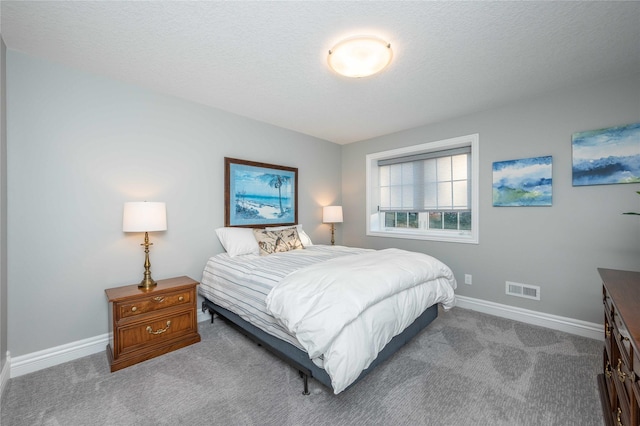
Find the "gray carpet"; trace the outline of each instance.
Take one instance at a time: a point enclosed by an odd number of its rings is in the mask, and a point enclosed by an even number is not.
[[[302,383],[296,371],[219,320],[199,324],[202,342],[114,373],[109,372],[105,353],[100,353],[10,380],[1,402],[1,426],[28,425],[422,425],[567,425],[586,426],[603,424],[596,380],[601,361],[602,342],[592,340],[458,308],[448,312],[444,312],[425,330],[399,352],[352,388],[337,396],[314,380],[310,380],[310,396],[302,396]]]

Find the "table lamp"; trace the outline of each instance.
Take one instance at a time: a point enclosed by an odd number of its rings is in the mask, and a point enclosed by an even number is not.
[[[343,223],[343,217],[342,206],[324,206],[323,209],[323,223],[331,223],[331,245],[335,245],[334,233],[335,227],[335,223]]]
[[[145,232],[144,243],[140,244],[144,247],[145,255],[144,270],[144,277],[138,287],[148,290],[157,284],[151,277],[149,254],[149,246],[154,243],[149,243],[148,232],[163,231],[167,230],[166,213],[166,207],[164,202],[148,202],[125,202],[123,216],[123,232]]]

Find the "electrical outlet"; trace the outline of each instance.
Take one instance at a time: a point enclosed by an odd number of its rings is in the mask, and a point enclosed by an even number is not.
[[[468,274],[465,274],[465,284],[470,285],[472,285],[472,275]]]

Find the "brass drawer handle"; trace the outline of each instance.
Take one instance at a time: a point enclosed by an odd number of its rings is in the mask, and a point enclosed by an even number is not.
[[[611,366],[608,360],[607,361],[605,368],[605,371],[604,371],[607,378],[611,378],[612,374],[611,370]]]
[[[171,322],[169,319],[166,323],[166,327],[164,328],[159,329],[155,331],[154,332],[150,325],[146,327],[146,331],[150,334],[152,334],[156,335],[161,334],[165,332],[170,328]]]
[[[153,300],[158,303],[160,303],[164,301],[165,299],[165,297],[159,296],[155,297],[154,296]]]
[[[184,297],[182,296],[180,296],[178,300],[181,302],[184,301]]]
[[[617,367],[618,379],[622,382],[624,382],[626,379],[626,373],[621,371],[621,366],[622,362],[620,358],[619,357]]]
[[[617,412],[617,425],[620,426],[624,426],[622,422],[621,423],[621,418],[622,412],[620,407],[618,407]]]
[[[611,331],[610,326],[608,322],[605,322],[605,334],[608,339],[611,335]]]

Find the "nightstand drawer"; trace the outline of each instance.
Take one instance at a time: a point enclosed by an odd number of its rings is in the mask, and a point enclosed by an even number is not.
[[[131,317],[154,311],[171,307],[190,303],[193,299],[193,291],[190,290],[168,294],[156,295],[139,299],[134,302],[118,304],[118,316],[117,320],[124,318]]]
[[[144,321],[131,324],[118,329],[118,344],[117,353],[121,355],[146,347],[157,344],[162,344],[166,341],[189,334],[197,333],[195,312],[192,310],[187,310],[168,316],[158,317]]]

